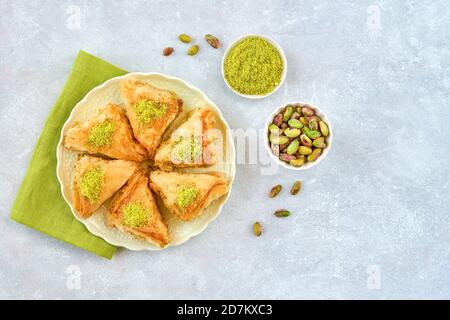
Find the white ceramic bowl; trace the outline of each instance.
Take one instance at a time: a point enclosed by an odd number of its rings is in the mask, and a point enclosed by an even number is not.
[[[227,86],[235,93],[240,96],[250,99],[259,99],[267,97],[271,95],[277,91],[281,87],[285,80],[287,71],[287,61],[284,52],[280,46],[275,41],[268,37],[256,34],[250,34],[252,35],[247,35],[239,38],[234,41],[230,44],[226,50],[222,60],[222,76]],[[231,48],[232,48],[239,42],[250,37],[258,37],[263,39],[267,41],[275,47],[279,51],[283,64],[283,71],[281,76],[281,80],[277,87],[271,92],[265,95],[248,95],[240,93],[230,86],[225,78],[224,67],[224,63],[227,56]]]
[[[333,135],[333,130],[330,122],[326,115],[319,110],[316,106],[307,103],[301,102],[294,102],[290,103],[287,103],[279,107],[272,112],[269,116],[267,120],[265,125],[264,140],[264,145],[267,151],[275,162],[284,167],[291,170],[298,170],[296,171],[306,170],[315,166],[321,162],[327,155],[332,145]],[[306,106],[314,109],[316,113],[323,121],[327,123],[329,130],[329,135],[326,139],[327,147],[323,149],[322,153],[316,161],[310,162],[305,162],[304,166],[299,167],[295,167],[285,162],[280,160],[272,151],[270,147],[270,143],[268,137],[268,129],[269,125],[273,122],[274,117],[284,109],[288,104],[296,106]]]

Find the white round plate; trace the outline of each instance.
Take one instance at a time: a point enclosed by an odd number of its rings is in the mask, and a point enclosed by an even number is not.
[[[192,237],[202,232],[219,214],[231,191],[231,187],[235,174],[235,150],[229,127],[220,110],[203,92],[180,79],[157,73],[129,73],[129,74],[111,79],[90,91],[73,109],[61,132],[61,136],[57,148],[57,176],[61,186],[61,191],[65,200],[69,205],[75,217],[86,226],[90,232],[102,238],[112,245],[124,247],[131,250],[161,250],[160,246],[136,238],[128,234],[107,226],[105,222],[106,215],[110,200],[106,202],[87,219],[81,219],[75,214],[72,204],[72,181],[75,161],[79,152],[72,151],[63,147],[63,137],[66,130],[76,122],[86,120],[101,107],[105,106],[109,103],[122,104],[119,86],[120,82],[129,77],[133,77],[161,89],[174,91],[183,101],[183,112],[174,122],[164,135],[163,139],[167,137],[170,132],[183,121],[189,111],[197,107],[208,106],[215,112],[218,126],[222,133],[223,139],[218,139],[218,148],[222,147],[222,156],[218,151],[218,159],[215,165],[205,168],[180,169],[179,172],[199,173],[210,172],[220,172],[230,180],[230,192],[226,195],[210,204],[199,217],[188,222],[184,222],[176,218],[168,212],[158,197],[156,197],[160,210],[168,225],[173,240],[167,247],[180,245]]]

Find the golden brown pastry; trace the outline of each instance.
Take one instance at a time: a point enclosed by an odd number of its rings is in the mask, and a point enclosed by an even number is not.
[[[105,201],[109,198],[122,187],[138,168],[137,163],[123,160],[107,160],[100,158],[86,155],[80,157],[75,164],[73,183],[73,206],[78,215],[82,218],[87,218]]]
[[[214,128],[216,124],[216,119],[213,111],[207,107],[201,107],[191,111],[187,120],[183,123],[171,134],[170,138],[163,142],[156,151],[155,158],[155,165],[164,170],[171,171],[173,167],[192,167],[213,165],[216,161],[216,147],[215,142],[217,129]]]
[[[121,89],[122,97],[125,102],[126,112],[136,138],[147,150],[150,158],[153,158],[155,150],[159,145],[163,134],[166,129],[175,118],[181,110],[182,104],[182,100],[178,99],[175,93],[168,91],[158,89],[148,84],[133,78],[128,78],[121,82]]]
[[[92,154],[102,154],[111,158],[134,161],[140,162],[147,158],[147,154],[146,149],[135,140],[132,133],[132,130],[124,111],[121,107],[113,104],[109,104],[88,120],[82,123],[77,123],[68,129],[64,135],[64,146],[69,149],[86,152]]]
[[[228,193],[229,189],[229,183],[227,179],[216,173],[190,174],[171,172],[155,171],[150,173],[150,188],[161,197],[168,210],[174,214],[180,219],[186,221],[190,220],[200,215],[203,209],[205,208],[213,201]]]
[[[139,170],[130,178],[128,182],[115,196],[112,201],[108,217],[108,225],[119,229],[134,235],[135,236],[157,244],[162,248],[170,242],[170,237],[168,228],[164,220],[159,211],[152,193],[149,187],[149,180],[142,171]]]

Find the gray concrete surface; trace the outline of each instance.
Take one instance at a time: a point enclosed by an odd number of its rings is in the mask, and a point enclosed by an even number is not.
[[[392,0],[366,1],[126,1],[2,1],[0,5],[0,165],[0,298],[100,299],[111,298],[258,298],[450,298],[450,226],[449,209],[450,107],[450,10],[447,1]],[[287,101],[305,101],[317,104],[331,118],[335,136],[333,147],[327,159],[307,172],[297,173],[280,168],[275,175],[263,174],[268,165],[261,138],[257,143],[261,156],[239,164],[232,194],[221,215],[204,233],[179,247],[156,253],[120,250],[111,262],[46,236],[9,220],[9,211],[48,113],[59,93],[80,48],[131,71],[157,71],[180,77],[200,88],[216,102],[233,129],[262,129],[267,116],[274,108]],[[272,37],[284,48],[289,66],[286,83],[275,95],[260,101],[245,100],[233,94],[221,80],[220,63],[225,47],[236,38],[249,33],[259,33]],[[186,46],[177,41],[178,33],[190,33],[202,47],[197,57],[185,57]],[[207,48],[202,38],[205,33],[216,34],[225,46],[217,51]],[[267,199],[267,191],[277,182],[283,183],[286,191],[276,200]],[[305,184],[300,196],[292,198],[287,191],[296,178]],[[293,210],[293,216],[279,221],[271,213],[280,206]],[[251,225],[257,219],[263,223],[266,232],[259,238],[252,236]],[[162,47],[173,45],[176,51],[169,59],[161,55]]]

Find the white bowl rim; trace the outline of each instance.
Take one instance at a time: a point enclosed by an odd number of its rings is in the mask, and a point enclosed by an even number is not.
[[[238,95],[245,98],[250,99],[260,99],[265,98],[275,93],[282,86],[285,81],[286,76],[288,67],[287,64],[287,60],[284,52],[282,48],[276,41],[271,38],[264,35],[256,34],[247,34],[236,39],[228,46],[222,58],[221,71],[222,69],[222,77],[224,81],[228,88]],[[250,37],[258,37],[263,39],[267,41],[273,45],[279,52],[283,62],[283,71],[281,77],[281,81],[275,89],[269,93],[264,95],[249,95],[240,93],[230,86],[230,85],[225,78],[224,71],[224,65],[225,59],[231,49],[239,42]]]
[[[288,169],[297,171],[301,171],[309,169],[317,165],[327,156],[332,145],[333,137],[333,130],[329,119],[315,104],[303,102],[295,101],[297,102],[288,102],[277,108],[270,114],[265,124],[264,139],[264,146],[266,150],[274,161],[278,164]],[[315,110],[317,115],[321,117],[327,124],[329,129],[329,136],[327,137],[327,141],[328,145],[323,151],[319,158],[315,161],[311,162],[306,162],[302,167],[296,167],[292,166],[285,162],[280,160],[277,156],[275,156],[270,148],[270,143],[268,137],[268,129],[269,125],[273,122],[273,118],[283,109],[288,105],[299,105],[306,106],[310,107]]]
[[[114,77],[93,88],[73,107],[69,116],[63,125],[60,132],[60,137],[56,149],[56,174],[60,187],[61,195],[71,210],[73,216],[87,228],[89,232],[101,238],[108,243],[117,247],[122,247],[132,251],[159,251],[184,244],[186,242],[192,238],[202,233],[220,214],[224,205],[228,201],[231,194],[232,188],[236,173],[236,153],[234,141],[231,136],[231,130],[220,109],[203,91],[192,85],[180,78],[166,75],[167,74],[156,72],[131,72],[121,76]],[[95,91],[102,89],[112,82],[129,77],[138,76],[153,76],[151,75],[161,76],[171,80],[180,81],[188,87],[200,93],[207,102],[215,106],[215,110],[221,120],[226,128],[228,141],[231,146],[231,156],[232,162],[229,179],[230,183],[230,188],[223,201],[219,206],[217,214],[197,232],[191,234],[182,241],[174,245],[169,244],[163,248],[156,245],[145,247],[147,248],[137,249],[117,242],[110,238],[106,239],[103,233],[93,224],[84,219],[79,218],[75,211],[71,202],[65,196],[63,183],[60,174],[61,166],[59,153],[63,144],[63,137],[68,125],[72,120],[78,105],[85,103]]]

